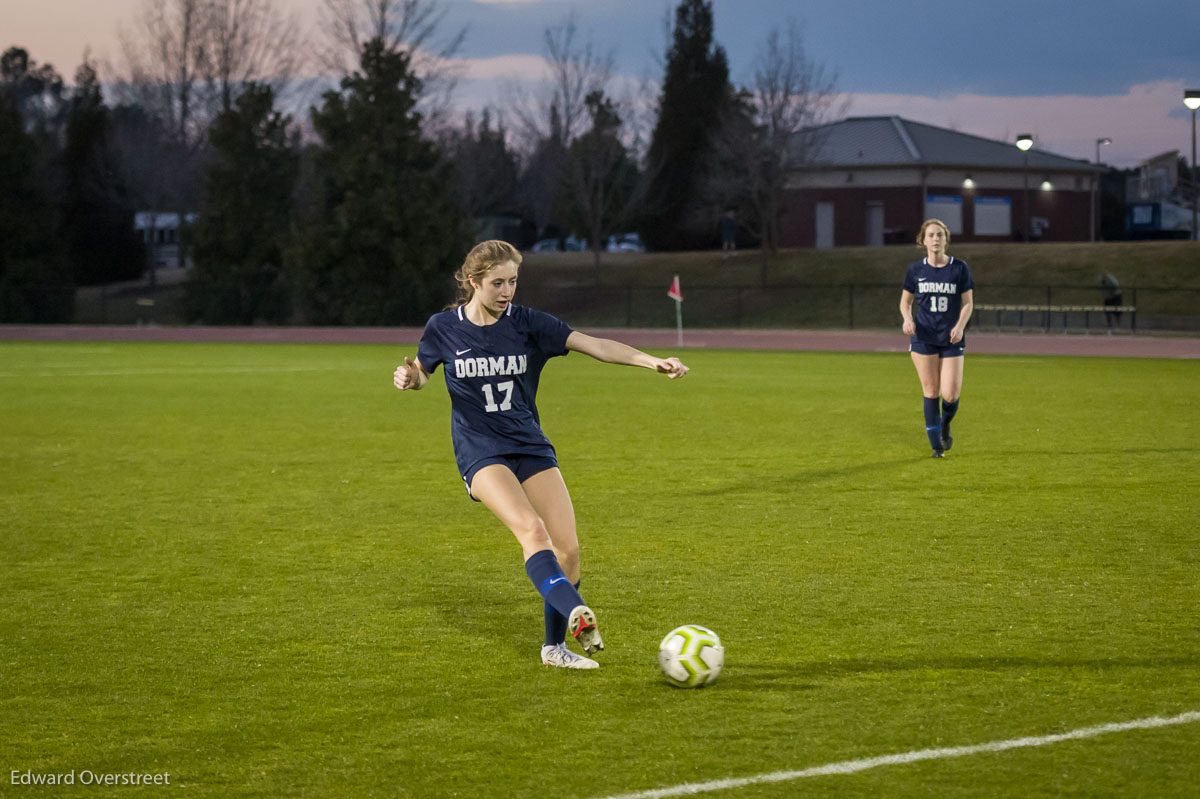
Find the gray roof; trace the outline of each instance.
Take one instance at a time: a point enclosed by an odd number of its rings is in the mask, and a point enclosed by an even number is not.
[[[827,125],[812,128],[800,134],[818,147],[811,163],[830,167],[939,165],[1023,169],[1025,155],[1011,142],[999,141],[908,120],[895,116],[882,117],[853,117]],[[1084,171],[1102,169],[1084,160],[1067,158],[1033,148],[1028,151],[1029,168]]]

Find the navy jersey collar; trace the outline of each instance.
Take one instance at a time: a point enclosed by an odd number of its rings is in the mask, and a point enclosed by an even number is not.
[[[465,303],[458,305],[456,313],[459,320],[476,327],[483,327],[485,326],[476,325],[465,318],[463,310]],[[506,308],[503,316],[511,316],[514,304],[510,302]]]

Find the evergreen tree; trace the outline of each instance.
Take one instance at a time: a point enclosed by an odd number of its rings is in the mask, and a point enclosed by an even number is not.
[[[35,137],[26,132],[26,122],[21,111],[26,89],[24,52],[14,48],[5,53],[0,71],[0,187],[0,288],[0,322],[58,322],[70,320],[73,308],[73,288],[55,233],[55,212],[44,185],[44,170],[38,166],[46,160],[38,145],[44,136]]]
[[[211,323],[253,324],[258,321],[282,323],[288,320],[289,308],[284,271],[284,253],[289,232],[292,193],[299,170],[299,155],[289,141],[290,118],[274,110],[274,95],[270,86],[247,83],[232,108],[219,114],[208,134],[215,155],[206,172],[201,211],[191,237],[194,272],[186,287],[185,312],[189,317]]]
[[[715,44],[712,7],[708,0],[682,0],[676,9],[672,45],[668,52],[657,123],[652,135],[647,161],[649,180],[646,214],[641,227],[643,240],[653,249],[679,250],[705,247],[714,244],[716,232],[697,215],[694,203],[703,180],[705,161],[718,120],[718,110],[724,107],[730,93],[727,59],[723,48]]]
[[[445,148],[453,165],[455,178],[454,186],[456,199],[461,207],[474,217],[512,214],[517,211],[517,159],[508,147],[505,127],[492,128],[490,113],[485,109],[478,124],[468,115],[461,130],[451,132]]]
[[[10,47],[0,58],[0,79],[3,83],[7,102],[14,108],[23,121],[25,130],[42,144],[47,156],[55,149],[61,137],[67,106],[64,95],[64,81],[51,64],[38,65],[22,47]]]
[[[521,176],[518,189],[521,203],[534,223],[537,239],[552,233],[565,236],[565,225],[561,208],[562,176],[567,156],[560,116],[553,104],[550,110],[550,133],[538,141]]]
[[[312,124],[325,145],[317,152],[313,168],[315,182],[312,218],[304,223],[293,248],[297,300],[304,320],[318,324],[420,324],[451,297],[450,277],[470,245],[467,218],[451,199],[452,172],[421,133],[421,116],[414,110],[420,87],[405,52],[390,52],[378,38],[362,47],[361,70],[341,80],[341,91],[325,92],[322,107],[312,109]]]
[[[65,144],[62,155],[64,186],[61,233],[76,285],[92,285],[137,278],[144,271],[145,259],[144,248],[133,227],[134,211],[123,182],[116,172],[110,142],[111,119],[103,100],[96,70],[86,61],[79,67],[67,114]]]

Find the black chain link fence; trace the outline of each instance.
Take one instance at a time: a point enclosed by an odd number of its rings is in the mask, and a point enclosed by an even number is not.
[[[900,326],[898,284],[795,284],[739,286],[683,284],[683,320],[687,328],[811,329],[880,329]],[[553,313],[576,327],[674,327],[676,303],[667,297],[667,286],[604,286],[539,284],[532,281],[519,287],[518,302]],[[73,322],[80,324],[183,324],[181,311],[182,283],[167,283],[151,288],[144,284],[82,289],[76,293]],[[1121,331],[1200,333],[1200,288],[1130,287],[1123,287],[1123,305],[1135,307],[1136,312],[1122,314]],[[1104,300],[1095,285],[976,285],[976,305],[1022,305],[1060,308],[1101,306]],[[1107,329],[1104,312],[1064,310],[1048,312],[976,311],[971,324],[976,329],[1088,331]]]

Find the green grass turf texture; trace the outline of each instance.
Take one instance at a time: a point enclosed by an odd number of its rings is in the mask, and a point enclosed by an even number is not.
[[[11,784],[11,772],[165,772],[191,796],[592,797],[938,747],[968,745],[1200,709],[1198,499],[1200,495],[1199,362],[969,355],[954,448],[943,462],[928,458],[918,382],[907,354],[684,351],[693,371],[683,382],[574,355],[552,361],[543,377],[539,407],[575,502],[583,550],[583,595],[598,613],[607,646],[599,672],[555,672],[539,665],[543,605],[526,578],[513,536],[464,493],[451,456],[447,398],[439,374],[424,393],[395,392],[390,374],[409,347],[12,343],[0,345],[0,795],[48,795]],[[722,792],[716,796],[1193,796],[1200,779],[1200,723]],[[727,670],[711,689],[673,690],[659,677],[655,648],[666,631],[681,623],[703,623],[723,636]],[[162,796],[164,788],[123,787],[120,796]],[[52,795],[99,795],[82,785]]]

